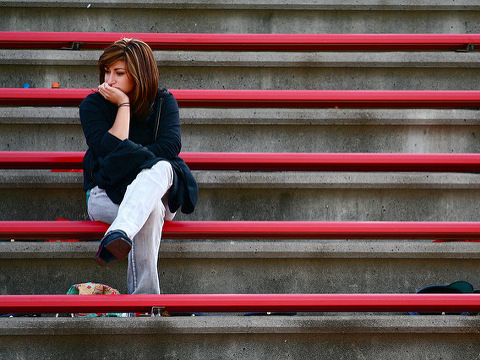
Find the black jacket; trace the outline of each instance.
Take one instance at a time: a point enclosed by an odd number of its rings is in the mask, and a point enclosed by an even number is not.
[[[152,110],[146,119],[131,119],[129,139],[122,141],[108,132],[115,120],[118,107],[105,99],[99,93],[92,93],[84,99],[80,106],[80,117],[88,148],[83,160],[84,178],[84,191],[90,189],[97,185],[106,191],[110,199],[117,204],[121,203],[127,187],[142,169],[149,168],[161,160],[166,160],[171,164],[174,171],[174,181],[170,190],[168,202],[170,210],[174,213],[180,206],[183,213],[193,213],[198,197],[198,186],[186,163],[178,156],[181,148],[181,133],[177,102],[171,93],[166,90],[159,90]]]

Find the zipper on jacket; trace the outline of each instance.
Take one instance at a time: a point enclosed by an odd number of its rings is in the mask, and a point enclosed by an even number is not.
[[[154,144],[157,140],[157,139],[159,127],[161,112],[162,102],[162,98],[160,98],[159,101],[159,109],[157,118],[156,122],[156,126],[154,138]]]

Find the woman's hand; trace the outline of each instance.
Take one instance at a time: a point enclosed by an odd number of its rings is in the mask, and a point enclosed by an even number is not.
[[[109,85],[105,82],[104,83],[98,86],[99,93],[107,100],[114,104],[119,105],[125,103],[129,103],[129,99],[127,95],[120,90]]]
[[[109,85],[105,82],[98,87],[99,92],[105,99],[118,106],[119,106],[115,120],[114,125],[107,131],[116,137],[121,140],[127,139],[129,134],[130,120],[130,106],[124,106],[120,107],[121,104],[129,104],[129,99],[127,95],[120,90]]]

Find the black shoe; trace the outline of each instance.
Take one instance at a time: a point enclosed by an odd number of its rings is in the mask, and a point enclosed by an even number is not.
[[[103,266],[115,261],[125,259],[130,251],[132,246],[132,241],[128,237],[124,231],[120,230],[114,230],[105,235],[101,241],[98,251],[94,258],[97,263]]]

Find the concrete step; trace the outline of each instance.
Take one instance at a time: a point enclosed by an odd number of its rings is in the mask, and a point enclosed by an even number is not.
[[[437,11],[454,10],[464,11],[471,10],[476,10],[480,7],[475,1],[469,0],[461,0],[454,3],[447,0],[438,1],[434,4],[427,2],[420,3],[414,0],[399,0],[401,1],[387,0],[382,1],[376,0],[350,1],[351,0],[343,1],[340,5],[336,1],[328,0],[315,1],[309,0],[296,0],[286,3],[281,0],[266,0],[261,1],[249,0],[235,0],[231,1],[217,0],[175,0],[171,1],[161,0],[120,0],[113,3],[107,0],[96,1],[93,8],[135,8],[148,9],[152,8],[171,9],[222,9],[226,10],[241,9],[266,9],[287,10],[291,9],[314,10],[386,10],[390,11],[395,10]],[[53,1],[34,0],[27,3],[16,0],[5,0],[1,5],[12,7],[52,7],[55,5],[59,7],[76,8],[85,8],[83,4],[70,0],[56,1],[53,5]],[[92,4],[88,7],[92,8]]]
[[[384,109],[214,109],[180,108],[183,151],[246,152],[380,152],[421,153],[475,153],[480,152],[478,116],[478,110]],[[85,151],[86,147],[77,108],[16,108],[0,107],[0,151]]]
[[[388,293],[413,293],[424,286],[448,284],[460,280],[469,281],[475,288],[479,288],[480,259],[478,242],[451,242],[435,243],[430,241],[400,240],[369,241],[365,240],[293,240],[285,241],[245,240],[164,240],[160,248],[158,269],[162,293]],[[0,265],[2,269],[0,295],[25,294],[65,294],[73,283],[96,282],[109,285],[126,294],[126,278],[127,262],[123,261],[101,268],[92,259],[98,248],[98,241],[78,242],[44,242],[9,241],[0,243]]]
[[[430,173],[357,173],[335,172],[270,172],[194,171],[200,190],[197,210],[188,217],[178,212],[176,220],[274,220],[389,221],[478,221],[480,198],[478,187],[480,179],[476,174]],[[5,170],[0,172],[1,220],[52,220],[59,218],[74,220],[87,219],[85,196],[82,190],[82,173],[52,173],[48,171]]]
[[[341,316],[254,317],[226,316],[151,318],[15,318],[1,319],[0,350],[4,359],[56,358],[73,359],[81,355],[92,358],[113,357],[120,359],[140,358],[145,359],[221,359],[230,358],[253,359],[398,359],[434,357],[448,359],[464,358],[469,359],[476,357],[480,348],[478,331],[479,317],[453,316],[417,316],[345,315]]]
[[[479,61],[480,53],[474,52],[433,51],[429,52],[409,51],[369,51],[361,52],[349,51],[345,52],[323,51],[304,51],[298,52],[270,51],[181,51],[153,50],[159,67],[215,67],[270,67],[291,68],[304,67],[321,68],[325,67],[330,68],[346,67],[351,68],[369,68],[373,67],[384,68],[480,68]],[[10,50],[0,49],[0,65],[58,66],[90,66],[95,70],[102,51],[92,50],[26,50],[20,49]]]
[[[417,316],[348,315],[344,316],[264,317],[221,316],[174,318],[103,318],[99,319],[43,318],[31,318],[1,319],[0,348],[6,359],[29,359],[33,357],[48,359],[58,358],[71,359],[76,358],[81,350],[82,356],[97,358],[107,355],[120,359],[140,358],[145,359],[220,359],[231,358],[254,359],[394,359],[419,358],[435,357],[453,359],[460,358],[474,358],[479,352],[478,317],[440,316],[421,317]],[[25,347],[25,340],[31,345]]]
[[[252,0],[215,1],[201,0],[160,1],[148,0],[137,1],[123,0],[117,2],[105,1],[88,2],[37,0],[25,2],[14,0],[2,1],[2,13],[0,19],[0,30],[19,31],[83,31],[116,32],[197,32],[226,33],[479,33],[480,20],[479,5],[475,0],[422,2],[412,0],[396,1],[371,0],[338,2],[330,0],[315,1],[309,0],[299,0],[286,2],[281,0],[256,2]]]
[[[155,51],[160,69],[160,83],[162,87],[173,88],[280,89],[328,89],[401,90],[409,89],[442,90],[472,90],[477,88],[471,79],[480,77],[480,52],[326,52],[222,52],[180,51]],[[83,88],[96,87],[98,80],[97,62],[101,52],[95,51],[27,50],[0,50],[0,87],[21,87],[23,83],[28,83],[37,88],[46,88],[51,87],[52,82],[59,82],[61,87],[70,88]]]

